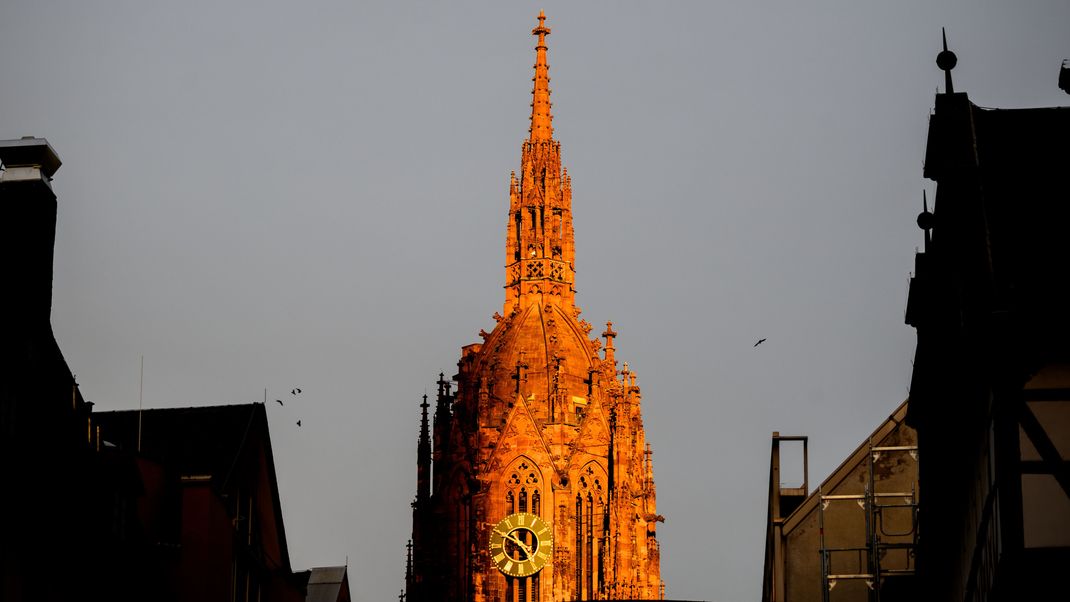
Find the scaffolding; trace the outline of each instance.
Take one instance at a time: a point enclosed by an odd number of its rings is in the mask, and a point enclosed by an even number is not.
[[[886,580],[910,576],[915,574],[914,550],[917,543],[918,498],[916,489],[918,446],[875,446],[870,443],[868,456],[866,485],[862,494],[824,495],[819,488],[819,529],[823,602],[832,602],[832,592],[839,581],[863,581],[868,589],[869,602],[880,602]],[[862,545],[843,547],[830,547],[826,544],[825,523],[825,512],[832,503],[854,502],[863,513],[865,541]],[[915,473],[909,492],[880,492],[876,490],[877,480],[874,475],[882,463],[898,454],[908,454],[914,462]],[[895,531],[896,513],[901,517],[906,513],[905,527]],[[841,567],[854,567],[852,572],[841,571]]]

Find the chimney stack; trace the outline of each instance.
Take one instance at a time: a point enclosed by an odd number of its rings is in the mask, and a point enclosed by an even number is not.
[[[0,242],[0,275],[10,313],[4,317],[5,326],[24,335],[51,328],[50,318],[52,298],[53,256],[54,248],[57,204],[50,180],[62,163],[46,139],[28,136],[20,139],[0,141],[0,161],[5,169],[0,174]]]

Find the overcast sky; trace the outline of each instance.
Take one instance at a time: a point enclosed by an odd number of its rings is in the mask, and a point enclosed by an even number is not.
[[[420,395],[433,392],[439,371],[453,375],[461,345],[477,341],[501,306],[509,170],[517,169],[528,125],[535,17],[542,7],[548,16],[554,126],[574,187],[578,301],[591,324],[615,323],[619,356],[638,372],[658,488],[663,573],[669,597],[725,601],[755,599],[761,592],[770,431],[810,435],[812,486],[829,474],[907,395],[915,333],[903,323],[908,278],[922,233],[914,223],[927,182],[922,177],[927,120],[942,74],[935,65],[942,25],[959,60],[954,83],[982,107],[1070,105],[1056,84],[1061,59],[1070,58],[1070,2],[965,2],[334,2],[67,2],[10,0],[0,6],[0,138],[47,137],[64,162],[54,181],[59,203],[53,318],[55,333],[85,396],[101,411],[137,408],[139,358],[143,353],[146,408],[262,401],[265,387],[291,560],[295,569],[348,562],[355,600],[393,600],[403,585],[404,545],[410,534]]]

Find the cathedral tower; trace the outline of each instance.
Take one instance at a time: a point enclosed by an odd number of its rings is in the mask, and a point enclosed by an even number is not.
[[[636,374],[616,361],[612,323],[607,323],[602,339],[589,337],[592,329],[575,304],[575,260],[570,178],[561,165],[560,143],[553,139],[545,17],[541,12],[532,34],[538,37],[529,136],[522,144],[520,172],[510,175],[506,243],[505,303],[492,332],[480,331],[483,341],[462,347],[457,374],[449,381],[440,374],[433,423],[429,424],[427,398],[422,402],[418,450],[417,495],[413,503],[413,536],[406,574],[407,601],[542,602],[577,600],[658,599],[663,597],[656,524],[664,519],[657,514],[650,446],[646,443]]]

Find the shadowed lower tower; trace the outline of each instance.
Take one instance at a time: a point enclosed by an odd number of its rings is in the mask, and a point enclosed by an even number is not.
[[[433,425],[428,425],[426,398],[421,405],[417,495],[414,501],[411,561],[406,580],[408,602],[443,600],[490,602],[539,602],[605,599],[659,599],[663,597],[656,524],[664,519],[657,512],[650,446],[646,442],[641,413],[642,398],[635,373],[616,361],[612,323],[595,339],[575,302],[575,254],[569,174],[561,167],[560,145],[553,137],[546,39],[550,32],[542,12],[532,35],[538,36],[529,136],[522,146],[520,171],[510,176],[506,244],[505,303],[492,332],[481,331],[482,342],[463,346],[457,372],[449,381],[440,375]]]

